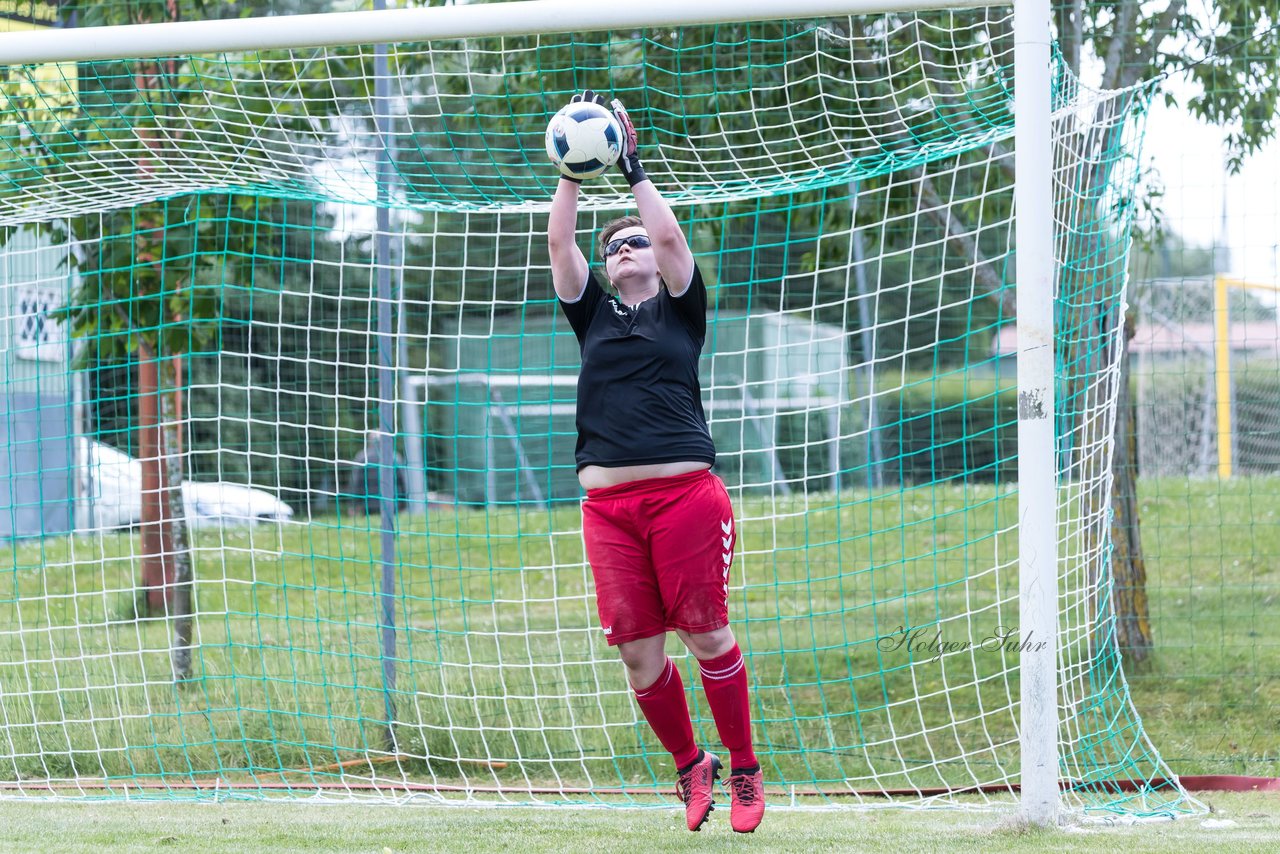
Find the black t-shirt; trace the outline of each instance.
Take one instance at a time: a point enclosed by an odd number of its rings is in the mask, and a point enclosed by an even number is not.
[[[655,297],[629,308],[603,290],[590,270],[582,296],[574,302],[559,301],[581,345],[582,365],[577,388],[577,469],[590,465],[610,467],[684,461],[715,462],[715,451],[702,404],[697,364],[705,340],[707,293],[700,273],[695,264],[690,285],[680,297],[673,297],[663,286]]]

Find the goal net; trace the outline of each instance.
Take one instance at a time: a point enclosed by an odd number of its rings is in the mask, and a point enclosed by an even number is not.
[[[1,67],[0,221],[7,456],[0,473],[11,565],[0,572],[0,797],[318,797],[481,802],[639,804],[669,801],[671,762],[639,716],[620,663],[597,627],[573,465],[576,344],[554,301],[545,249],[547,206],[557,178],[541,147],[546,120],[585,86],[622,98],[637,122],[646,169],[677,211],[708,283],[710,306],[701,380],[719,462],[739,517],[739,550],[729,583],[731,620],[749,667],[757,747],[770,797],[785,803],[1005,805],[1018,801],[1019,651],[1053,631],[1018,620],[1016,370],[995,344],[1015,319],[1011,13],[992,9],[228,53]],[[1127,252],[1146,90],[1089,92],[1059,67],[1053,77],[1061,779],[1068,807],[1091,813],[1167,814],[1196,808],[1163,766],[1130,702],[1112,634],[1108,538],[1111,448]],[[613,175],[584,184],[580,244],[630,207],[626,184]],[[700,744],[718,744],[693,660],[674,645]]]

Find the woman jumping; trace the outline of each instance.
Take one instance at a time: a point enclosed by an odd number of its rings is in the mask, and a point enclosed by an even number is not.
[[[616,296],[604,290],[576,243],[579,181],[561,176],[550,210],[548,240],[554,290],[580,344],[582,361],[577,397],[577,472],[587,496],[583,506],[584,541],[595,584],[598,612],[607,644],[618,648],[638,704],[661,744],[673,755],[689,830],[699,831],[711,811],[722,761],[696,744],[680,672],[665,652],[666,633],[673,630],[699,661],[704,689],[720,738],[730,755],[731,826],[735,832],[751,832],[759,825],[764,809],[762,775],[752,744],[746,665],[728,623],[727,588],[736,532],[732,507],[724,483],[710,471],[716,453],[702,406],[697,364],[706,335],[707,292],[687,241],[673,213],[638,161],[635,130],[620,101],[611,104],[625,137],[619,167],[631,187],[639,214],[608,222],[599,236],[599,258]],[[601,96],[588,90],[572,100],[605,104]]]

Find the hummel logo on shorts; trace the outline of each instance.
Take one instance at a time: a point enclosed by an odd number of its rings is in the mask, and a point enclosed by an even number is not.
[[[722,522],[720,526],[724,535],[721,540],[723,549],[722,558],[724,569],[723,573],[725,589],[727,594],[729,583],[729,576],[733,553],[732,549],[734,536],[733,533],[733,520],[731,516],[728,520]]]

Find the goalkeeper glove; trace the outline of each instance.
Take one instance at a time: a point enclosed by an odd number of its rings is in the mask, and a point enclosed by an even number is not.
[[[611,107],[623,131],[623,138],[622,151],[618,161],[618,166],[629,185],[633,187],[647,179],[646,175],[638,157],[637,146],[637,134],[625,107],[619,99],[613,99]]]

